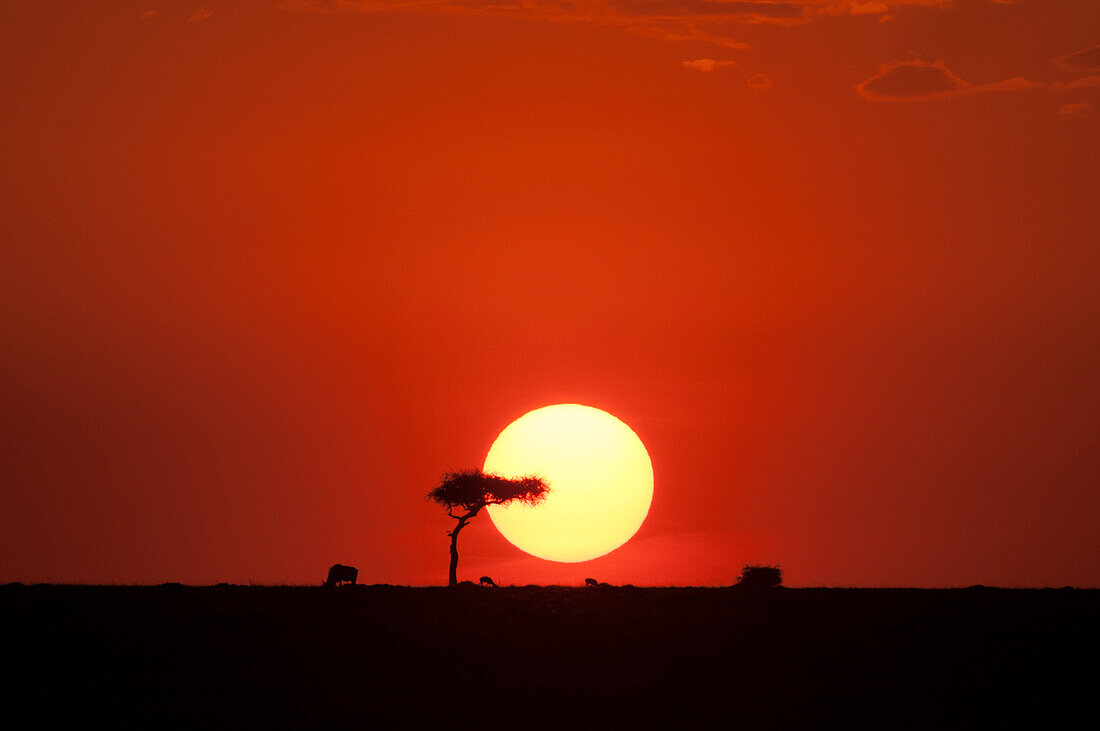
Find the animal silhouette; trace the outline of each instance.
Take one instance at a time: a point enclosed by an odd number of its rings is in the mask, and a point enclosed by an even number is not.
[[[493,586],[493,587],[497,586],[492,578],[488,576],[481,576],[478,583],[482,586]]]
[[[586,578],[585,581],[586,586],[593,587],[599,586],[597,580],[593,578]]]
[[[328,588],[333,588],[343,583],[347,583],[356,584],[358,573],[357,568],[339,564],[335,564],[329,570],[327,579],[322,584]]]

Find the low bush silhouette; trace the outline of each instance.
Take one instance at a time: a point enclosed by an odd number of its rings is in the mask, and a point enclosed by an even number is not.
[[[770,566],[750,564],[743,565],[742,572],[735,586],[747,589],[772,589],[781,586],[782,580],[782,570],[777,566]]]

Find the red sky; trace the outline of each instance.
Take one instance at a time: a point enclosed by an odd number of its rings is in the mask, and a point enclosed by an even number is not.
[[[445,470],[479,466],[498,431],[531,408],[570,401],[604,408],[634,427],[653,458],[656,491],[648,519],[630,544],[587,565],[554,564],[525,556],[480,517],[462,534],[460,575],[516,584],[599,580],[639,584],[730,584],[744,562],[781,563],[790,585],[1100,585],[1100,205],[1100,5],[1093,0],[708,2],[703,0],[216,2],[5,3],[0,31],[0,343],[0,581],[314,583],[334,561],[358,565],[362,582],[445,583],[449,518],[423,498]]]

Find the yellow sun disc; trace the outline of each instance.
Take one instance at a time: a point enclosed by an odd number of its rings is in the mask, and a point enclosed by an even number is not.
[[[582,562],[609,553],[625,543],[636,533],[647,515],[653,496],[653,473],[650,458],[640,439],[626,424],[603,410],[576,404],[559,404],[530,411],[504,429],[490,448],[483,470],[512,478],[533,474],[545,478],[551,491],[543,502],[533,506],[515,503],[487,508],[499,532],[518,548],[540,558],[562,562]]]

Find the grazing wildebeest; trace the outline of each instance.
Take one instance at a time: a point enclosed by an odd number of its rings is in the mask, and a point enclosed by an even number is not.
[[[480,586],[493,586],[493,587],[497,586],[492,578],[488,576],[482,576],[479,581]]]
[[[599,586],[597,580],[593,578],[586,578],[585,581],[586,586],[593,587]]]
[[[358,571],[355,567],[336,564],[330,568],[327,579],[323,583],[323,587],[332,588],[346,582],[347,583],[355,584],[357,580]]]

